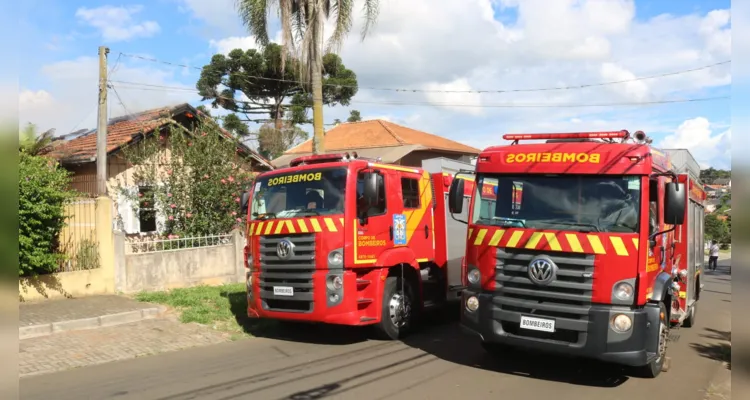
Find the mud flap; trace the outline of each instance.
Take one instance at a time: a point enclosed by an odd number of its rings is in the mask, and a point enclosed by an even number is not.
[[[660,316],[660,309],[658,303],[649,303],[643,308],[646,312],[646,319],[647,323],[646,328],[646,335],[645,346],[649,358],[658,356],[659,350],[659,338]]]

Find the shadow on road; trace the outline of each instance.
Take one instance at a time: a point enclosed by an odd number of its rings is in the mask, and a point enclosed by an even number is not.
[[[245,292],[229,292],[221,294],[229,300],[231,311],[236,321],[243,329],[247,333],[257,337],[262,337],[280,340],[314,344],[344,345],[362,342],[368,339],[369,330],[355,327],[284,321],[251,318],[247,317],[247,301]]]
[[[705,333],[700,336],[717,342],[707,344],[697,343],[693,343],[689,346],[702,356],[714,360],[726,363],[728,369],[731,370],[731,332],[717,330],[709,328],[705,328],[706,333]]]
[[[546,354],[536,354],[514,349],[503,355],[497,356],[485,352],[478,339],[465,334],[460,330],[458,304],[455,309],[447,310],[442,316],[436,315],[429,317],[424,331],[404,339],[403,342],[411,347],[419,349],[440,359],[457,364],[505,374],[520,376],[535,379],[566,383],[583,386],[610,388],[620,386],[629,379],[624,368],[590,360],[562,357]]]

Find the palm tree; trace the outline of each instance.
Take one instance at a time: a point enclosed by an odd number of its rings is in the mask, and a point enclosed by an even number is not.
[[[24,129],[19,132],[19,149],[27,154],[35,156],[44,154],[51,149],[55,130],[54,129],[50,129],[40,134],[37,133],[37,126],[29,122]]]
[[[323,113],[322,70],[324,50],[328,52],[338,52],[352,25],[354,4],[355,0],[237,0],[237,9],[243,22],[261,47],[269,44],[268,17],[273,8],[277,11],[281,23],[282,43],[283,48],[281,67],[285,69],[286,53],[293,53],[300,62],[299,71],[301,82],[311,85],[313,104],[313,154],[325,153],[323,140],[324,134]],[[365,23],[361,33],[363,40],[377,19],[379,0],[362,0],[364,4],[364,13]],[[334,29],[325,50],[323,41],[324,37],[323,30],[324,22],[330,19],[335,22]]]

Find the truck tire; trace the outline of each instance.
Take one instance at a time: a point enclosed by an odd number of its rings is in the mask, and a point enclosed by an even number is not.
[[[693,327],[695,324],[695,320],[697,311],[697,307],[698,303],[697,301],[693,303],[693,305],[689,308],[688,312],[688,316],[683,320],[682,327],[689,328]]]
[[[385,340],[397,340],[407,335],[412,328],[414,320],[414,301],[415,297],[413,288],[409,281],[405,280],[403,293],[401,290],[401,277],[391,276],[386,279],[384,286],[384,290],[382,300],[382,314],[381,321],[375,326],[378,337]]]
[[[666,357],[668,339],[669,335],[670,323],[665,304],[661,301],[660,306],[660,325],[657,333],[659,336],[659,353],[656,358],[649,363],[643,366],[638,369],[639,375],[645,378],[656,378],[662,371],[665,363]]]

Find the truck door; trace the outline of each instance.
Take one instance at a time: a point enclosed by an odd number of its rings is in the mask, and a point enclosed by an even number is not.
[[[394,208],[394,213],[401,213],[403,217],[394,216],[394,224],[400,219],[405,223],[404,230],[407,236],[394,243],[395,246],[407,246],[414,251],[417,262],[426,262],[434,259],[433,197],[429,174],[425,172],[424,174],[401,172],[399,174],[400,202],[399,206],[400,210]]]
[[[655,234],[664,230],[663,222],[663,178],[656,177],[649,179],[649,235]],[[648,245],[649,249],[647,256],[647,272],[649,275],[649,281],[651,280],[663,270],[670,266],[666,266],[666,234],[656,236]]]
[[[393,240],[391,236],[391,229],[393,222],[392,212],[388,209],[388,203],[392,202],[392,192],[393,186],[392,177],[382,171],[364,169],[357,172],[357,187],[356,191],[357,213],[355,237],[353,248],[353,260],[355,264],[374,264],[380,255],[386,250],[393,247]],[[363,201],[364,189],[364,176],[366,172],[373,172],[377,175],[379,198],[377,204],[367,208]]]

